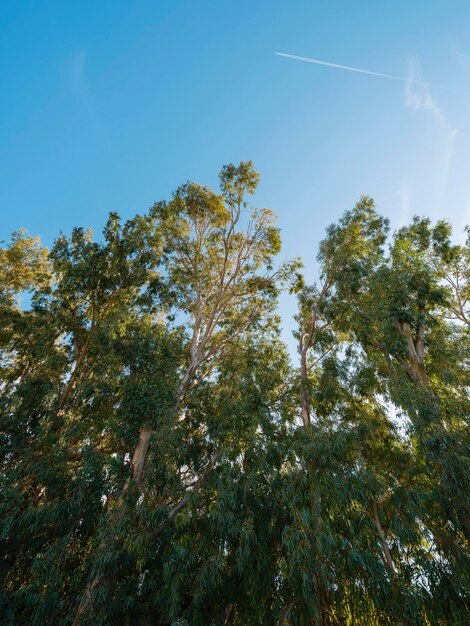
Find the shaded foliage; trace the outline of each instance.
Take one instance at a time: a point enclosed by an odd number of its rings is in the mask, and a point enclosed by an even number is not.
[[[470,505],[469,416],[469,243],[454,244],[450,224],[418,218],[389,237],[387,221],[377,213],[373,200],[365,197],[328,230],[318,250],[319,283],[306,286],[297,261],[275,265],[281,239],[271,211],[249,206],[259,178],[250,161],[221,169],[219,193],[192,182],[181,186],[171,199],[124,223],[111,213],[100,241],[82,228],[58,237],[51,251],[21,231],[0,252],[0,526],[1,624],[207,624],[431,625],[468,623]],[[280,336],[277,296],[288,285],[298,298],[299,367],[293,365]],[[30,307],[20,307],[25,292],[29,292]]]

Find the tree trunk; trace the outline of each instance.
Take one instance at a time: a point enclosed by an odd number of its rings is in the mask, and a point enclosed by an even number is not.
[[[308,397],[308,381],[307,358],[307,352],[304,347],[301,352],[301,370],[300,393],[301,411],[301,415],[302,421],[304,426],[308,426],[311,422],[310,409]]]
[[[381,542],[384,557],[384,561],[387,568],[390,572],[393,578],[395,578],[397,574],[390,551],[388,545],[386,537],[381,524],[377,509],[376,503],[374,502],[372,507],[374,520]]]
[[[132,469],[132,475],[128,478],[122,492],[125,492],[132,481],[139,485],[142,481],[143,473],[148,451],[151,437],[154,431],[152,427],[148,425],[144,425],[141,430],[139,436],[139,440],[134,450],[131,467]]]

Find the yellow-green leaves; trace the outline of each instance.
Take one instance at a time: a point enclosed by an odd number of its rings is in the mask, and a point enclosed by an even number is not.
[[[51,276],[50,266],[48,260],[48,250],[42,246],[39,238],[31,236],[23,229],[13,234],[10,243],[0,249],[0,293],[11,297],[21,291],[39,289],[45,286],[50,282]]]

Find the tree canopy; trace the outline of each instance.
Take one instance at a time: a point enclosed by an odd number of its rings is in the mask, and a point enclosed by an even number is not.
[[[280,233],[272,211],[251,206],[259,178],[250,161],[221,168],[219,191],[189,182],[178,188],[172,198],[125,222],[112,212],[99,239],[80,227],[58,237],[50,251],[22,230],[0,249],[0,623],[8,625],[289,625],[392,625],[427,626],[469,623],[470,459],[469,416],[470,237],[456,244],[450,223],[417,217],[394,233],[366,195],[327,230],[318,248],[318,281],[306,285],[299,260],[279,263]],[[297,355],[290,355],[282,340],[277,298],[284,289],[297,295]]]

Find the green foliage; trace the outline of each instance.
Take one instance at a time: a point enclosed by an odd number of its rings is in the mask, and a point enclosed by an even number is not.
[[[469,378],[469,243],[454,244],[450,224],[417,218],[389,238],[387,221],[378,214],[371,198],[365,197],[328,230],[319,248],[320,284],[306,286],[297,261],[275,265],[281,239],[271,211],[249,205],[260,178],[249,161],[221,168],[219,192],[190,182],[179,187],[171,199],[124,223],[112,213],[98,242],[83,228],[58,237],[50,253],[37,240],[19,231],[0,252],[0,623],[10,625],[216,624],[259,625],[440,625],[468,623],[470,505]],[[293,365],[281,340],[276,297],[287,286],[298,296],[299,367]],[[31,293],[31,307],[21,310],[21,294]]]

